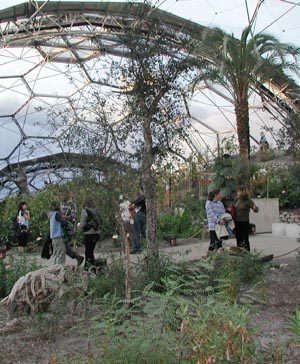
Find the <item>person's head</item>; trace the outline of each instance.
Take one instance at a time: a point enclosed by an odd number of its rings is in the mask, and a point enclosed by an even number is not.
[[[23,201],[19,203],[18,207],[18,211],[23,210],[24,212],[27,208],[27,205],[25,201]]]
[[[262,130],[260,134],[262,138],[263,137],[265,136],[265,135],[263,131]]]
[[[212,190],[211,190],[208,195],[208,200],[213,201],[220,201],[222,197],[222,194],[221,189],[217,188],[216,188]]]
[[[66,193],[66,197],[67,201],[73,201],[74,197],[74,195],[73,191],[69,191]]]
[[[59,200],[62,202],[66,202],[67,198],[66,199],[66,194],[64,192],[60,192],[59,195]]]
[[[237,197],[241,199],[245,199],[249,198],[249,192],[248,188],[245,185],[241,185],[237,187]]]
[[[57,200],[52,200],[50,204],[50,210],[53,211],[60,211],[60,202]]]
[[[86,207],[93,207],[91,208],[95,207],[94,199],[91,197],[87,197],[84,201],[83,205],[84,209]]]

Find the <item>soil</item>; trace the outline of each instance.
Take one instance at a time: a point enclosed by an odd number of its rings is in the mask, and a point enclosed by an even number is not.
[[[300,309],[300,284],[299,280],[300,274],[300,258],[297,256],[292,258],[281,258],[270,263],[265,275],[266,283],[266,302],[262,304],[257,304],[253,306],[251,317],[251,323],[257,330],[257,339],[264,348],[271,349],[274,353],[274,357],[276,356],[275,352],[281,352],[282,361],[274,361],[274,363],[293,364],[300,364],[300,351],[298,346],[291,342],[291,331],[286,328],[287,324],[291,322],[291,317],[295,317],[295,308]],[[300,345],[300,322],[298,322],[298,339]]]
[[[4,307],[0,304],[0,340],[1,344],[0,359],[0,364],[29,364],[70,363],[66,360],[62,360],[62,352],[66,357],[71,353],[78,356],[78,361],[73,361],[74,364],[95,363],[87,358],[93,355],[92,343],[85,332],[91,329],[86,326],[87,319],[98,315],[97,306],[85,306],[84,302],[78,306],[69,307],[68,314],[64,317],[49,318],[46,322],[32,319],[24,316],[7,321],[7,314]],[[288,364],[300,363],[300,349],[289,341],[290,336],[286,326],[290,321],[290,317],[295,315],[295,309],[300,307],[300,261],[299,257],[291,257],[265,263],[266,271],[262,302],[254,301],[251,305],[251,323],[257,329],[256,338],[261,345],[271,353],[270,359],[268,363],[273,364],[281,363]]]

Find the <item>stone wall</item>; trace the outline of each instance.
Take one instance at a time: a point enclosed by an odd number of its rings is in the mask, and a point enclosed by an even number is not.
[[[251,209],[250,214],[250,222],[255,224],[257,233],[272,233],[272,223],[276,223],[279,222],[279,198],[253,198],[254,203],[258,206],[260,212],[254,213]]]
[[[279,222],[288,223],[299,223],[300,221],[300,213],[299,209],[295,209],[295,210],[284,211],[280,211],[279,218]]]
[[[299,167],[300,163],[299,161],[283,161],[274,160],[266,162],[261,162],[257,163],[257,166],[261,169],[263,169],[271,172],[272,171],[284,170],[288,170],[294,167]]]

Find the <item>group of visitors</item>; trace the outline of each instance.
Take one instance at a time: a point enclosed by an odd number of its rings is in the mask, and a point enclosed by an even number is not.
[[[215,251],[223,246],[223,242],[221,234],[219,232],[223,230],[221,228],[226,226],[228,234],[230,238],[230,232],[234,233],[238,247],[240,247],[250,251],[249,234],[249,220],[250,208],[255,212],[258,212],[258,208],[250,197],[250,193],[246,186],[239,186],[237,189],[237,195],[231,207],[225,209],[225,208],[222,202],[222,194],[221,189],[217,188],[209,192],[208,199],[205,206],[208,222],[208,226],[210,237],[209,251]]]
[[[76,259],[78,267],[85,260],[84,269],[89,270],[94,269],[95,265],[95,260],[94,251],[96,244],[99,239],[101,219],[99,214],[94,205],[93,199],[87,198],[84,202],[78,226],[76,226],[77,220],[77,212],[76,205],[73,199],[73,193],[71,191],[65,195],[61,194],[59,199],[53,200],[50,205],[50,208],[47,214],[50,226],[49,230],[48,243],[51,247],[51,253],[54,264],[65,264],[66,254],[72,259]],[[30,214],[27,208],[26,202],[22,201],[19,205],[13,229],[14,233],[13,239],[18,243],[18,250],[21,254],[26,251],[28,243]],[[71,242],[75,235],[77,227],[84,233],[85,258],[72,249]]]
[[[82,264],[84,258],[81,256],[71,248],[70,243],[75,233],[76,227],[77,215],[76,206],[73,200],[73,195],[71,192],[68,199],[64,199],[61,203],[56,200],[52,201],[48,216],[50,223],[50,239],[52,240],[53,252],[53,264],[64,264],[66,259],[66,255],[73,259],[77,260],[78,265]],[[85,262],[84,269],[95,271],[95,260],[94,251],[96,244],[99,239],[101,218],[95,207],[93,199],[88,197],[83,204],[80,220],[77,227],[84,233],[85,257]]]
[[[67,254],[72,259],[76,259],[79,266],[85,261],[84,268],[87,270],[94,269],[95,265],[94,249],[99,238],[101,219],[92,198],[87,198],[84,202],[80,218],[80,222],[77,225],[77,212],[76,205],[73,199],[73,193],[69,192],[68,194],[60,196],[60,200],[53,200],[47,215],[49,220],[50,226],[49,238],[51,241],[53,250],[52,255],[54,264],[65,264]],[[209,251],[215,251],[223,246],[223,240],[235,235],[237,246],[250,251],[249,234],[249,215],[251,208],[254,212],[258,212],[258,208],[250,197],[249,190],[244,186],[237,187],[237,195],[231,207],[225,208],[222,202],[222,194],[221,189],[217,188],[209,192],[208,199],[205,205],[207,215],[210,240]],[[129,252],[132,254],[138,254],[142,252],[141,239],[146,237],[146,203],[143,189],[141,188],[139,197],[133,201],[123,200],[120,205],[120,209],[123,222],[130,233],[132,250]],[[18,205],[16,236],[19,252],[24,252],[27,248],[30,216],[25,200]],[[84,235],[85,258],[72,249],[71,242],[76,232],[77,228],[81,230]]]
[[[99,213],[95,207],[94,200],[88,197],[83,204],[81,215],[77,226],[77,210],[72,191],[65,194],[61,194],[58,199],[53,200],[50,205],[50,208],[47,214],[50,226],[48,239],[48,243],[52,247],[51,255],[54,264],[65,264],[67,254],[72,259],[76,259],[78,267],[85,260],[84,268],[87,270],[93,270],[95,266],[95,260],[94,251],[96,244],[99,239],[101,220]],[[131,202],[127,201],[124,206],[131,234],[131,243],[132,247],[131,254],[137,254],[142,251],[141,244],[141,238],[146,238],[146,206],[143,188],[141,188],[139,197],[135,200]],[[15,239],[18,244],[18,248],[19,252],[25,252],[28,242],[30,213],[28,212],[26,202],[22,201],[19,205],[15,230]],[[85,258],[72,249],[71,242],[75,235],[77,228],[82,231],[84,236],[85,254]]]

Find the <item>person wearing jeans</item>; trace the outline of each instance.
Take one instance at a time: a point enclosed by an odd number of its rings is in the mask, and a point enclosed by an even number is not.
[[[63,219],[60,210],[60,206],[59,201],[52,201],[51,204],[50,210],[48,213],[48,217],[50,221],[50,239],[52,239],[53,252],[52,256],[54,264],[65,264],[66,256],[66,246],[64,240],[64,236],[63,227],[67,227],[67,222]]]

